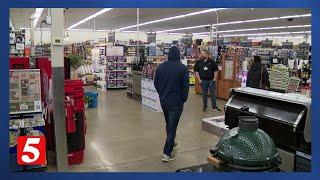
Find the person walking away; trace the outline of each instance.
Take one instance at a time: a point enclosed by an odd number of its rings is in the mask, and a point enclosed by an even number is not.
[[[270,88],[269,75],[267,69],[265,68],[261,62],[260,56],[254,56],[254,61],[249,70],[248,73],[246,84],[247,87],[262,89],[268,89]]]
[[[164,115],[166,126],[166,135],[167,135],[163,152],[164,154],[162,160],[164,162],[173,161],[175,157],[177,147],[177,143],[175,143],[176,132],[181,114],[182,114],[184,103],[187,101],[189,89],[189,73],[186,66],[181,63],[180,58],[180,50],[175,46],[170,48],[168,55],[168,61],[160,64],[156,71],[154,82],[155,87],[159,95],[161,105]]]
[[[207,109],[208,90],[210,91],[212,107],[212,111],[216,112],[217,111],[222,111],[217,107],[216,100],[216,85],[218,73],[218,66],[216,62],[209,58],[210,54],[210,52],[206,51],[201,51],[199,58],[194,67],[194,70],[197,78],[200,84],[202,90],[203,106],[203,111],[204,113]]]

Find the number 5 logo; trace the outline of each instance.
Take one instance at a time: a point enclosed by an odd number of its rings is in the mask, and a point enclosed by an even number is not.
[[[46,146],[45,137],[43,136],[19,136],[17,140],[17,163],[20,165],[45,165],[46,163]]]

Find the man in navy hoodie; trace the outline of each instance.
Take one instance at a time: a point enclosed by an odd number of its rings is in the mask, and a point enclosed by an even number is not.
[[[168,61],[161,64],[157,69],[154,82],[155,87],[159,95],[161,106],[164,114],[166,125],[166,132],[167,136],[164,148],[164,153],[162,161],[167,162],[175,159],[175,153],[177,148],[177,144],[175,142],[176,132],[179,120],[182,113],[184,104],[188,98],[189,86],[189,74],[186,66],[181,63],[180,58],[180,49],[174,46],[170,48],[168,55]]]

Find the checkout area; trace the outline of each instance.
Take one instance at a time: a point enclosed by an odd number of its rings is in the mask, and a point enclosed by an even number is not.
[[[311,172],[311,98],[298,94],[287,94],[251,88],[234,88],[230,90],[228,101],[224,107],[225,115],[223,116],[202,119],[202,126],[203,130],[221,138],[217,145],[213,145],[211,152],[212,156],[208,156],[208,162],[212,163],[216,168],[216,170],[225,171],[269,171],[292,172]]]

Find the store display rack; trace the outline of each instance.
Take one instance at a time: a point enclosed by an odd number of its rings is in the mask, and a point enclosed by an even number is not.
[[[18,165],[16,161],[17,149],[17,136],[45,136],[45,122],[43,118],[42,106],[41,99],[41,90],[40,69],[11,69],[10,72],[10,87],[9,85],[10,97],[9,101],[10,103],[9,132],[10,144],[9,142],[10,150],[10,165],[11,171],[40,171],[45,169],[48,165],[34,165],[30,166],[28,165],[22,166]]]
[[[122,46],[108,46],[106,52],[107,52],[106,61],[106,79],[107,89],[114,89],[127,88],[127,59],[125,55],[124,57],[124,47]]]

